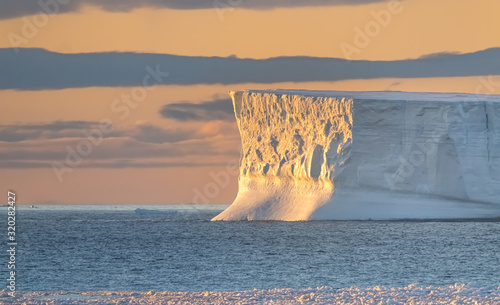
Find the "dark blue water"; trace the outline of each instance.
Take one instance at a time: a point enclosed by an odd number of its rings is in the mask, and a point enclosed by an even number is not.
[[[320,286],[345,287],[354,285],[363,287],[379,285],[400,286],[415,283],[425,285],[443,285],[474,282],[484,284],[500,284],[500,222],[340,221],[304,222],[210,222],[219,211],[203,210],[181,210],[177,213],[134,213],[134,208],[97,207],[45,207],[37,209],[20,209],[17,213],[18,252],[17,257],[17,284],[19,290],[75,290],[79,291],[98,290],[167,290],[180,291],[215,290],[236,290],[258,288],[303,288]],[[0,260],[1,278],[7,278],[7,253],[3,251]]]

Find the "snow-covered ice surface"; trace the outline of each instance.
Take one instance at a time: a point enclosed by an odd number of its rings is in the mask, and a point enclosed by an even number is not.
[[[500,216],[500,96],[444,93],[364,92],[269,90],[231,92],[237,121],[242,140],[242,149],[238,195],[232,205],[213,220],[294,220],[347,219],[414,219],[493,218]]]
[[[433,304],[476,304],[487,305],[500,304],[500,286],[482,287],[464,284],[456,284],[452,286],[430,286],[424,287],[413,284],[405,287],[383,287],[379,286],[368,288],[351,287],[339,289],[335,289],[331,287],[322,287],[303,289],[281,289],[237,291],[231,292],[210,291],[200,292],[157,292],[153,291],[139,292],[102,291],[98,292],[38,292],[20,293],[15,300],[5,296],[6,291],[2,291],[0,301],[4,303],[28,304],[337,304],[390,305],[403,304],[407,305],[418,304],[426,305]]]

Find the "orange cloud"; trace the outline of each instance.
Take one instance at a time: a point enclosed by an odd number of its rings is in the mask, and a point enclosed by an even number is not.
[[[263,58],[287,55],[302,55],[326,57],[346,57],[339,45],[343,43],[354,43],[357,27],[362,29],[375,18],[372,14],[387,9],[387,2],[349,6],[293,8],[258,11],[242,9],[228,10],[221,21],[216,9],[189,10],[155,9],[138,9],[131,12],[110,13],[89,7],[80,12],[55,16],[21,47],[39,47],[66,53],[113,51],[128,51],[166,53],[182,55],[223,56],[236,55],[240,57]],[[476,1],[464,0],[421,0],[417,1],[401,1],[402,13],[393,16],[389,24],[382,29],[359,54],[355,54],[354,59],[388,60],[414,58],[427,54],[445,51],[472,52],[500,45],[500,41],[496,32],[500,25],[500,19],[496,17],[500,7],[500,2],[485,0]],[[24,21],[21,17],[0,21],[0,36],[7,37],[9,33],[21,34]],[[8,39],[1,39],[0,47],[12,47]]]

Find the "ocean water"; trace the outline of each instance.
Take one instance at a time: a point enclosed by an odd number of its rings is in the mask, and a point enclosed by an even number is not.
[[[458,283],[473,283],[480,286],[500,285],[500,221],[393,221],[241,222],[210,222],[225,206],[180,206],[40,206],[36,208],[18,207],[16,218],[17,245],[16,268],[18,291],[191,291],[224,291],[283,288],[303,289],[309,287],[329,286],[333,288],[386,286],[391,287],[403,287],[410,284],[443,286]],[[7,279],[7,254],[0,256],[0,277]],[[7,218],[5,209],[2,214]]]

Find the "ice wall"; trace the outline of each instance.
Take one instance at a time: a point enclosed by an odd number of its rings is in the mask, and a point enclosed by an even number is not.
[[[432,93],[306,91],[231,91],[237,121],[242,140],[242,150],[238,194],[233,204],[213,220],[286,220],[343,219],[455,218],[500,217],[500,96]]]

